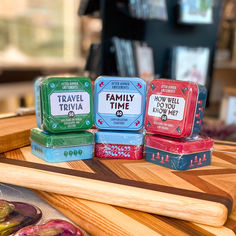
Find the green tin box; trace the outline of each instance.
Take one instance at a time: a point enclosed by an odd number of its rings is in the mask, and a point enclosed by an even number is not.
[[[41,117],[37,117],[37,119],[41,125],[37,125],[41,128],[52,133],[70,132],[75,131],[87,130],[92,127],[93,123],[93,103],[92,88],[92,84],[90,79],[85,77],[48,77],[41,80],[34,85],[39,87],[40,96],[41,112]]]
[[[93,157],[94,136],[92,133],[84,131],[80,132],[68,133],[54,134],[43,131],[37,128],[33,128],[35,129],[31,129],[31,150],[34,155],[48,162],[60,162],[90,159]]]

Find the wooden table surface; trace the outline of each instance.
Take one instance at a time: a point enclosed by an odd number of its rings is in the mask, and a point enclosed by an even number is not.
[[[17,183],[22,173],[20,167],[22,161],[25,162],[54,166],[61,168],[72,169],[86,173],[102,173],[105,175],[118,178],[140,181],[164,186],[184,189],[201,194],[210,193],[217,196],[221,196],[232,201],[233,210],[224,226],[218,228],[157,215],[105,204],[68,196],[69,192],[62,189],[64,195],[35,190],[36,195],[37,194],[65,215],[90,233],[97,235],[170,235],[172,231],[176,235],[233,235],[236,230],[236,209],[235,211],[236,187],[236,160],[236,147],[231,145],[219,145],[215,145],[216,150],[213,155],[213,160],[211,166],[184,172],[178,171],[174,171],[149,163],[144,160],[139,161],[119,160],[97,160],[99,159],[52,164],[46,163],[40,159],[32,155],[29,146],[12,151],[6,152],[4,156],[13,161],[20,160],[20,163],[16,163],[18,169],[11,175],[9,172],[10,183],[38,189],[49,189],[53,189],[53,186],[43,186],[44,180],[40,178],[41,188],[31,174],[26,182],[24,179]],[[0,169],[5,162],[1,159]],[[34,179],[33,185],[29,184],[31,179]],[[15,178],[14,182],[11,181],[14,174]],[[210,210],[206,204],[206,212]],[[61,181],[59,186],[64,186]],[[0,171],[4,175],[2,168]],[[27,175],[27,169],[24,173]]]
[[[0,181],[33,188],[36,194],[37,194],[73,221],[90,233],[96,235],[225,235],[235,235],[236,231],[236,211],[235,207],[236,193],[236,145],[233,143],[216,143],[211,166],[201,168],[188,171],[177,171],[171,170],[149,163],[144,160],[137,161],[123,160],[99,160],[97,159],[53,164],[47,163],[32,155],[29,146],[5,152],[0,159]],[[162,193],[164,185],[166,192],[171,191],[170,198],[174,195],[185,197],[184,195],[191,193],[191,199],[195,200],[208,198],[209,202],[205,206],[206,218],[211,205],[215,203],[227,206],[231,213],[225,225],[221,227],[214,227],[172,218],[151,213],[147,213],[118,206],[91,201],[76,197],[65,195],[70,195],[70,191],[77,193],[74,189],[76,189],[77,179],[73,183],[73,171],[77,171],[81,175],[87,175],[86,179],[91,175],[99,178],[106,179],[105,183],[109,182],[109,178],[117,182],[123,186],[128,179],[128,183],[139,182],[145,182],[149,187],[155,185]],[[42,176],[45,172],[44,166],[52,166],[47,170],[47,174],[59,170],[58,168],[72,170],[70,177],[66,176],[65,183],[59,174],[56,176],[55,185],[47,185],[48,179],[51,175],[45,175],[44,180]],[[69,188],[65,191],[62,189],[57,191],[62,194],[49,192],[57,186],[62,186],[68,184]],[[172,190],[182,190],[180,195]],[[106,189],[101,197],[106,198]],[[179,209],[174,217],[179,217]],[[110,185],[107,185],[107,191],[110,192]],[[151,203],[146,201],[144,205],[148,205]],[[133,196],[137,196],[136,191]],[[102,201],[102,199],[97,199],[97,201]],[[97,194],[95,190],[94,195]]]

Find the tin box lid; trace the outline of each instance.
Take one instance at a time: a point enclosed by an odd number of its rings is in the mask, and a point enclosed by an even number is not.
[[[141,84],[145,89],[146,87],[146,82],[142,79],[138,77],[127,77],[111,76],[101,76],[99,77],[95,80],[94,86],[95,84],[96,88],[98,85],[100,88],[99,83],[102,81],[100,80],[105,81],[110,81],[110,80],[114,81],[118,80],[116,81],[128,81],[126,80],[133,82],[133,83],[137,82]]]
[[[170,138],[154,135],[147,135],[145,141],[145,143],[147,146],[162,150],[168,152],[173,153],[184,154],[200,152],[209,150],[213,148],[214,140],[208,137],[206,137],[198,136],[193,138],[181,139]]]
[[[43,127],[44,129],[53,133],[68,132],[80,130],[87,130],[92,127],[93,121],[93,105],[92,84],[90,79],[86,77],[46,77],[40,85],[40,92],[42,109],[42,113]],[[71,121],[72,119],[76,124],[73,128],[68,125],[67,121]],[[78,117],[83,118],[79,121],[75,121]],[[63,101],[62,97],[66,96],[66,101]],[[64,106],[68,104],[72,106]]]
[[[49,85],[49,84],[53,82],[57,82],[57,81],[61,83],[61,82],[68,81],[73,81],[81,83],[80,86],[84,88],[84,84],[82,83],[87,82],[91,84],[91,80],[87,77],[79,76],[74,76],[68,75],[70,76],[50,76],[43,78],[43,81],[42,79],[41,83]],[[55,87],[49,86],[49,88],[53,90],[54,88]],[[74,89],[72,88],[71,88],[72,90]],[[87,87],[86,85],[85,88]]]
[[[101,76],[96,79],[95,84],[94,109],[95,113],[94,118],[94,122],[97,128],[104,130],[119,130],[130,131],[128,130],[136,131],[140,130],[143,126],[145,110],[146,96],[146,83],[143,79],[136,77],[127,77],[105,76]]]
[[[57,147],[76,146],[93,144],[94,142],[93,134],[89,132],[84,131],[84,132],[64,133],[58,134],[54,134],[48,133],[37,128],[33,128],[32,130],[31,128],[31,137],[32,141],[36,142],[46,147]]]
[[[180,81],[165,79],[156,79],[151,82],[148,90],[146,111],[145,124],[146,130],[152,132],[157,133],[161,135],[165,135],[178,138],[191,136],[191,133],[193,129],[196,110],[199,94],[200,91],[206,95],[206,91],[203,86],[199,87],[197,83],[185,81]],[[157,132],[156,128],[158,125],[160,128]]]
[[[131,132],[127,132],[123,131],[124,132],[108,131],[97,131],[95,135],[95,139],[96,143],[108,143],[113,144],[132,145],[143,145],[144,134],[140,133]]]

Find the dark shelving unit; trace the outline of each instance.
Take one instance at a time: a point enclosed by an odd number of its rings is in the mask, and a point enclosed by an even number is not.
[[[171,54],[173,46],[205,47],[210,48],[210,58],[208,72],[208,78],[207,85],[209,91],[210,89],[211,81],[213,70],[213,62],[217,38],[221,12],[222,0],[215,1],[213,21],[213,24],[204,24],[200,25],[186,24],[182,24],[178,22],[178,13],[179,11],[178,0],[167,0],[168,17],[168,21],[152,20],[141,20],[133,18],[129,15],[128,6],[128,1],[122,0],[118,1],[110,0],[100,0],[100,13],[102,21],[101,57],[101,66],[100,70],[102,75],[117,75],[117,72],[113,47],[111,41],[112,37],[116,36],[122,38],[133,40],[141,40],[146,41],[149,46],[153,49],[155,69],[155,73],[164,78],[171,78],[170,70],[171,66]]]

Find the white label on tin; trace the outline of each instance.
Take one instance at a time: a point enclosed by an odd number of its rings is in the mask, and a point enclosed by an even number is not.
[[[69,115],[67,116],[72,117],[75,115],[82,114],[86,114],[90,113],[90,97],[89,93],[85,92],[71,92],[69,93],[54,93],[50,95],[51,113],[51,115],[55,116],[64,115]]]
[[[164,121],[168,119],[176,120],[180,120],[179,121],[183,119],[184,110],[185,106],[185,102],[184,98],[178,97],[169,96],[157,95],[153,94],[152,96],[151,94],[149,101],[148,114],[149,116],[162,117],[163,122]]]
[[[137,115],[141,114],[142,98],[140,94],[138,93],[131,93],[111,92],[101,92],[98,97],[98,111],[99,113],[112,114],[116,114],[116,111],[121,110],[123,115]]]

